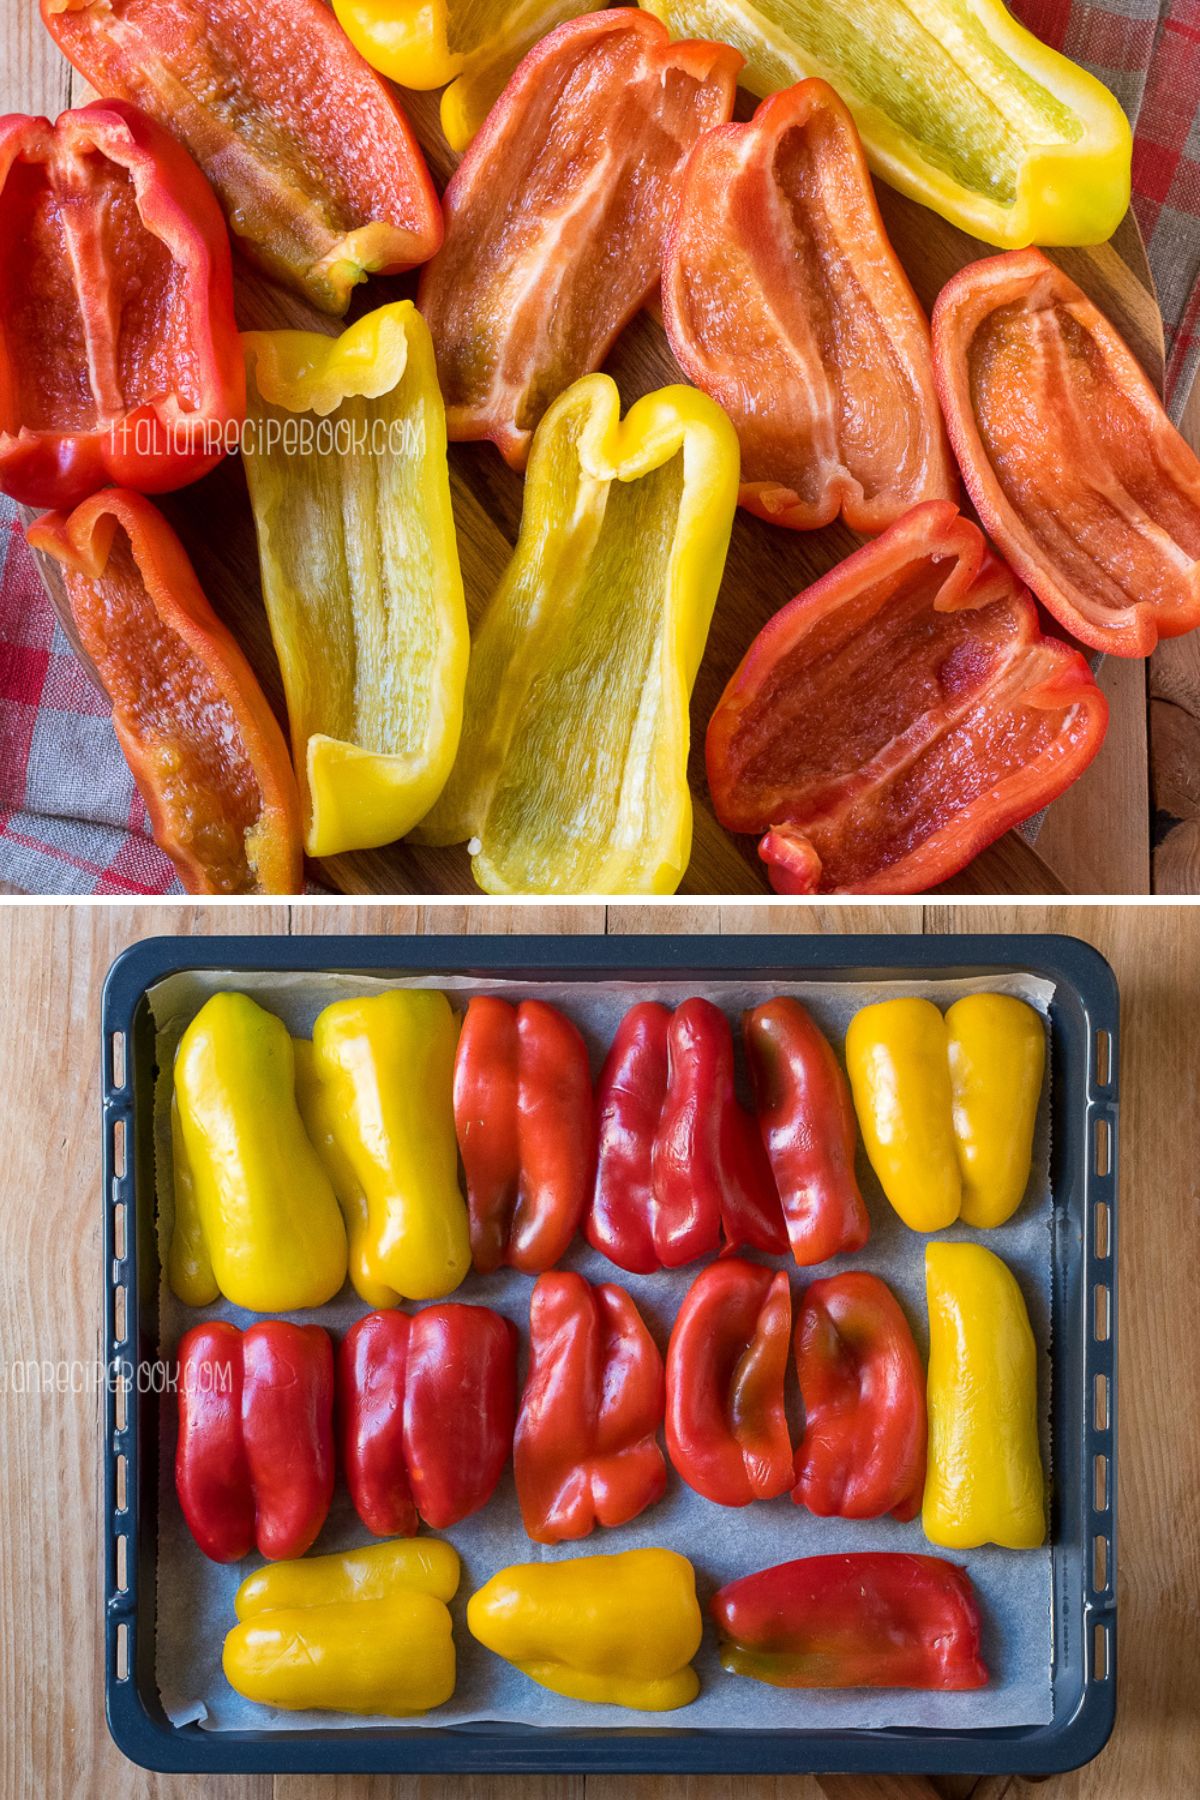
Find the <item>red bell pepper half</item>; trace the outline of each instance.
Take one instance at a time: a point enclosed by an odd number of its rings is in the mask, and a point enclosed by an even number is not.
[[[515,1007],[495,996],[481,996],[470,1001],[460,1035],[454,1070],[454,1109],[459,1148],[466,1179],[471,1246],[475,1269],[486,1275],[504,1264],[533,1275],[551,1268],[566,1251],[579,1224],[591,1190],[595,1160],[595,1120],[588,1050],[577,1028],[552,1005],[529,999]]]
[[[40,0],[43,20],[64,54],[98,90],[134,102],[179,138],[210,179],[240,248],[270,275],[287,283],[324,311],[344,313],[352,286],[371,272],[396,273],[427,260],[441,243],[440,208],[418,145],[390,89],[357,53],[323,0]]]
[[[964,480],[981,520],[1004,556],[1062,626],[1087,645],[1122,656],[1147,657],[1160,639],[1176,636],[1200,626],[1200,460],[1175,429],[1132,352],[1111,324],[1066,274],[1035,248],[969,263],[946,284],[934,308],[935,360],[939,394]]]
[[[343,1464],[353,1503],[365,1526],[377,1536],[414,1536],[420,1520],[441,1531],[479,1510],[491,1496],[510,1455],[515,1421],[517,1333],[511,1322],[488,1308],[451,1303],[426,1308],[412,1317],[399,1310],[374,1312],[358,1320],[343,1340],[338,1353],[338,1395]]]
[[[532,432],[549,404],[577,378],[600,367],[618,334],[656,289],[682,160],[701,132],[731,117],[741,55],[726,45],[671,41],[659,20],[628,6],[568,20],[543,39],[520,64],[461,162],[445,193],[445,246],[422,275],[418,304],[433,336],[451,440],[491,438],[514,468],[524,467]]]
[[[855,1176],[856,1120],[849,1084],[833,1050],[801,1003],[791,997],[779,997],[747,1012],[743,1018],[744,1039],[754,1087],[758,1121],[782,1207],[795,1262],[806,1267],[863,1247],[869,1236],[869,1219]]]
[[[784,1391],[791,1334],[791,1301],[787,1275],[733,1257],[709,1265],[696,1277],[680,1309],[670,1337],[666,1365],[666,1442],[671,1463],[690,1487],[719,1505],[737,1507],[778,1496],[792,1485],[792,1448],[784,1406]]]
[[[655,1001],[636,1004],[622,1019],[601,1072],[597,1089],[598,1155],[595,1188],[584,1228],[589,1242],[625,1270],[642,1273],[685,1264],[719,1249],[723,1232],[727,1248],[747,1246],[776,1255],[788,1249],[780,1201],[754,1121],[735,1096],[733,1037],[725,1015],[708,1000],[692,997],[673,1013]]]
[[[940,1558],[914,1554],[873,1552],[811,1557],[772,1567],[730,1583],[716,1594],[710,1606],[721,1635],[721,1660],[725,1669],[780,1688],[905,1688],[955,1691],[983,1688],[990,1677],[981,1655],[981,1617],[967,1570]]]
[[[551,1544],[585,1537],[599,1524],[610,1528],[627,1522],[660,1499],[666,1488],[666,1465],[655,1434],[664,1414],[664,1372],[661,1355],[627,1292],[612,1284],[593,1286],[576,1273],[552,1272],[538,1278],[530,1303],[530,1366],[520,1405],[514,1444],[514,1463],[518,1498],[526,1532],[535,1543]]]
[[[994,839],[1060,794],[1091,763],[1107,728],[1107,704],[1080,653],[1041,633],[1035,605],[1008,569],[987,550],[981,532],[947,501],[922,504],[781,609],[757,635],[709,721],[706,749],[708,777],[717,817],[731,831],[765,833],[758,849],[779,892],[923,892],[952,876]]]
[[[188,1528],[204,1555],[223,1564],[240,1560],[254,1549],[270,1560],[301,1557],[315,1540],[326,1518],[334,1487],[333,1407],[334,1389],[333,1352],[326,1330],[272,1319],[242,1331],[229,1322],[204,1323],[189,1330],[180,1342],[178,1356],[179,1425],[175,1464],[176,1489]]]
[[[220,210],[204,176],[176,141],[132,105],[106,99],[49,120],[15,114],[0,119],[0,489],[32,506],[68,507],[110,483],[154,493],[184,486],[212,468],[234,441],[245,410],[244,366],[234,317],[229,243]]]
[[[927,1436],[925,1374],[907,1319],[887,1285],[873,1273],[851,1271],[815,1281],[806,1290],[796,1327],[795,1359],[805,1411],[805,1431],[796,1458],[794,1499],[817,1515],[865,1519],[890,1514],[905,1522],[920,1510],[925,1478]]]
[[[704,134],[688,156],[663,271],[663,318],[674,354],[689,378],[720,403],[735,423],[742,449],[741,505],[770,522],[802,530],[827,525],[841,513],[853,530],[876,534],[922,500],[956,499],[959,489],[935,390],[928,323],[885,233],[856,127],[844,103],[824,81],[811,78],[764,101],[750,122],[729,124]]]

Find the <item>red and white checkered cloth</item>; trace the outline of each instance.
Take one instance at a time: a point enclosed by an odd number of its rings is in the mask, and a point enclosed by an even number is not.
[[[0,495],[0,883],[11,890],[41,894],[157,895],[180,892],[170,864],[149,838],[146,814],[111,731],[105,704],[76,663],[41,584],[10,503]],[[1116,94],[1136,128],[1133,167],[1134,205],[1147,245],[1167,332],[1167,397],[1173,416],[1180,418],[1200,363],[1200,0],[1009,0],[1020,19],[1041,38],[1096,73]]]

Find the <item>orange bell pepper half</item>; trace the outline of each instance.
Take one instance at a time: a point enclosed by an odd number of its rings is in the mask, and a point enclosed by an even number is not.
[[[1059,794],[1093,759],[1105,733],[1108,706],[1080,653],[1042,634],[1030,595],[986,547],[981,532],[946,501],[920,505],[781,609],[755,639],[716,707],[706,738],[708,777],[717,816],[730,831],[765,833],[759,848],[777,892],[924,892],[960,869],[992,840]]]
[[[958,498],[958,483],[936,396],[928,322],[885,233],[856,127],[847,108],[825,81],[809,79],[764,101],[749,123],[726,125],[703,135],[688,157],[663,272],[663,318],[675,357],[689,377],[724,407],[737,429],[742,451],[741,506],[768,521],[801,530],[824,526],[841,514],[857,532],[877,534],[922,500]]]
[[[1147,657],[1161,640],[1200,626],[1200,461],[1172,425],[1135,357],[1116,330],[1065,273],[1034,248],[969,263],[944,287],[933,312],[938,390],[963,477],[978,515],[1006,558],[1061,625],[1088,646],[1127,657]]]
[[[701,133],[731,117],[742,57],[727,46],[698,42],[672,43],[660,22],[627,6],[560,25],[523,59],[466,154],[444,196],[447,239],[422,276],[418,304],[433,334],[450,440],[493,439],[512,467],[524,467],[533,430],[553,400],[580,377],[599,368],[618,334],[656,289],[683,158]]]
[[[186,890],[200,894],[292,893],[301,891],[302,861],[299,799],[281,730],[241,650],[213,612],[177,537],[153,504],[133,492],[111,488],[87,500],[72,513],[48,513],[28,527],[28,542],[60,562],[79,643],[112,701],[115,732],[149,812],[156,841],[175,864]]]

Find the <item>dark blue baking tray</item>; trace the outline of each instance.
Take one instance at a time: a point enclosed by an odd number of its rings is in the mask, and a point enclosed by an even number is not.
[[[130,947],[110,969],[103,998],[104,1340],[109,1369],[104,1431],[106,1711],[113,1738],[126,1755],[150,1769],[191,1772],[704,1773],[894,1772],[1047,1774],[1080,1766],[1099,1752],[1113,1728],[1116,1684],[1116,1185],[1118,1094],[1118,994],[1111,968],[1091,946],[1064,936],[623,936],[159,938]],[[1052,1179],[1059,1226],[1052,1284],[1052,1413],[1053,1719],[1028,1728],[952,1731],[903,1729],[749,1732],[672,1729],[555,1730],[496,1724],[448,1728],[216,1733],[172,1725],[161,1708],[155,1675],[159,1391],[136,1372],[156,1367],[159,1264],[156,1240],[153,1142],[154,1032],[146,990],[173,971],[209,967],[251,970],[346,970],[397,978],[434,972],[521,980],[678,979],[683,993],[724,977],[869,981],[935,972],[961,978],[1018,970],[1052,979]]]

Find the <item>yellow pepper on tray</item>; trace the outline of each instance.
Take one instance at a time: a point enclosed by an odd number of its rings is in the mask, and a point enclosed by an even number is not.
[[[1012,997],[982,993],[956,1002],[945,1014],[955,1136],[962,1177],[962,1220],[973,1227],[988,1228],[1004,1223],[1019,1207],[1029,1179],[1032,1145],[1045,1065],[1045,1031],[1036,1011]]]
[[[921,7],[893,0],[640,0],[676,37],[716,39],[736,47],[747,59],[741,82],[761,97],[792,86],[804,77],[820,76],[836,89],[854,116],[873,172],[978,239],[1003,248],[1101,243],[1112,235],[1129,204],[1132,139],[1128,122],[1116,98],[1097,79],[1031,35],[997,0],[929,0]]]
[[[248,426],[242,450],[257,532],[265,604],[283,678],[308,854],[321,857],[385,844],[405,835],[433,804],[451,768],[459,736],[469,637],[450,497],[444,413],[428,329],[411,303],[403,300],[368,313],[336,337],[294,330],[243,333],[248,373]]]
[[[691,1563],[670,1549],[649,1548],[555,1563],[518,1564],[499,1571],[468,1603],[467,1620],[472,1636],[541,1685],[569,1698],[648,1711],[670,1710],[690,1704],[700,1689],[691,1661],[701,1645],[702,1622]]]

